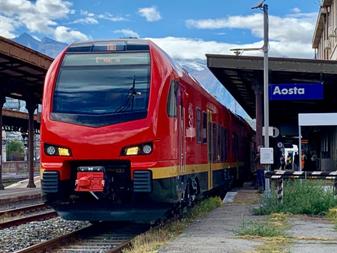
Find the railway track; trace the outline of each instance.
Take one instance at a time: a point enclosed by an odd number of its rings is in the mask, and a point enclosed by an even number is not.
[[[33,221],[45,220],[48,219],[52,218],[57,217],[57,213],[53,210],[49,209],[45,204],[41,203],[39,204],[31,205],[23,207],[5,210],[0,211],[0,229],[2,229],[23,224]]]
[[[26,253],[55,252],[65,253],[76,252],[95,253],[93,252],[108,253],[115,253],[120,252],[129,245],[130,241],[136,236],[144,232],[148,229],[148,226],[136,224],[127,224],[105,223],[100,224],[91,225],[68,234],[29,247],[15,252],[16,253]]]

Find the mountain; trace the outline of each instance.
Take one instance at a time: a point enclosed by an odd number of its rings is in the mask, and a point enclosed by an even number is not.
[[[37,39],[27,33],[24,33],[14,39],[14,41],[25,46],[54,58],[58,55],[57,54],[61,52],[67,45],[66,43],[59,42],[50,38],[46,37],[45,37],[40,40]]]

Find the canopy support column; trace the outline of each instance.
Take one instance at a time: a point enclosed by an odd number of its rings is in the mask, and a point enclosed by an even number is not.
[[[2,142],[2,133],[3,123],[2,118],[3,120],[2,113],[3,106],[6,101],[6,97],[1,95],[0,98],[0,190],[4,190],[4,187],[2,177]]]
[[[28,162],[29,179],[28,183],[27,188],[36,188],[34,181],[34,112],[37,107],[37,104],[30,100],[26,100],[26,108],[28,111],[29,118],[28,123]]]
[[[262,146],[262,139],[263,141],[262,133],[263,117],[262,98],[262,87],[258,85],[256,85],[254,90],[255,94],[256,108],[256,131],[256,146],[257,148]]]

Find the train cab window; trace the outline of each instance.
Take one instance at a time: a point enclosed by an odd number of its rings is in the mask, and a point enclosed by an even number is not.
[[[145,118],[147,115],[150,87],[150,56],[148,52],[116,53],[107,53],[67,53],[64,58],[57,79],[53,96],[52,115],[53,120],[91,126],[95,127],[118,123]]]
[[[207,114],[208,113],[204,112],[202,114],[202,143],[205,144],[207,143]]]
[[[201,117],[201,111],[198,107],[196,110],[196,139],[197,143],[201,143],[202,141],[201,130],[202,126]]]
[[[176,117],[177,115],[177,97],[178,85],[175,81],[171,81],[171,83],[168,97],[167,104],[167,112],[169,117]]]

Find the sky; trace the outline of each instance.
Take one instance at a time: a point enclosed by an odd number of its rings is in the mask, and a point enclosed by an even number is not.
[[[184,0],[88,0],[35,0],[0,0],[0,35],[12,39],[25,31],[39,39],[46,36],[63,42],[70,43],[75,41],[132,37],[150,38],[175,58],[185,60],[205,59],[205,53],[230,53],[230,48],[245,47],[262,47],[263,17],[260,10],[250,9],[257,4],[259,0]],[[319,8],[319,0],[266,0],[270,13],[270,54],[274,56],[289,57],[313,58],[314,54],[311,45],[312,37]],[[259,54],[259,52],[252,52],[251,54]]]
[[[38,39],[48,37],[68,44],[77,41],[135,37],[151,39],[182,65],[196,70],[197,78],[201,83],[207,81],[205,88],[212,94],[216,94],[218,100],[232,110],[245,118],[250,119],[242,108],[207,69],[205,65],[205,54],[234,54],[229,49],[238,48],[261,48],[263,44],[263,15],[261,10],[251,9],[258,4],[260,0],[134,0],[0,0],[0,35],[12,39],[26,32]],[[321,0],[266,0],[269,7],[270,41],[270,55],[281,57],[314,58],[314,52],[312,48],[312,39]],[[244,52],[244,55],[262,55],[261,51]]]

